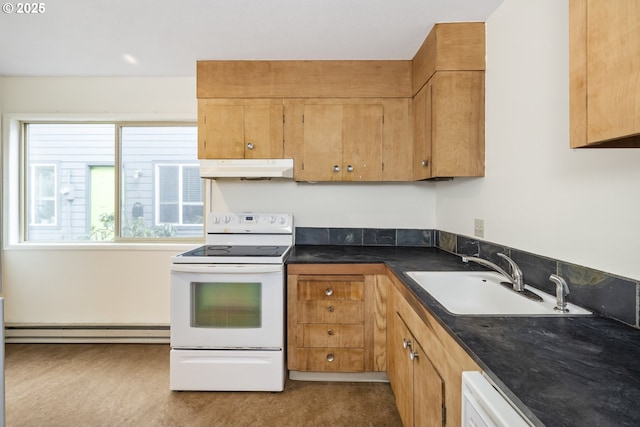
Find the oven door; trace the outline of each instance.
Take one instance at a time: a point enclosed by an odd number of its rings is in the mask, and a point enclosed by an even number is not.
[[[171,344],[172,348],[193,349],[249,349],[254,348],[278,350],[284,348],[284,269],[282,264],[173,264],[171,274]]]

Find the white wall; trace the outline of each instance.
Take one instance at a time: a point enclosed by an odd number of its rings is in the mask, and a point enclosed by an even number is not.
[[[14,229],[10,236],[5,236],[4,271],[7,323],[165,324],[169,322],[169,269],[171,256],[196,245],[172,245],[156,248],[140,245],[129,246],[122,250],[109,246],[30,246],[13,244],[18,234]],[[313,184],[288,181],[260,181],[218,180],[211,185],[213,210],[293,212],[297,226],[326,227],[435,228],[435,187],[433,183],[367,184]],[[4,113],[4,123],[17,119],[30,117],[43,118],[77,117],[91,119],[196,120],[195,78],[33,78],[6,77],[0,80],[0,110]],[[17,191],[5,194],[3,209],[4,223],[15,222],[17,217]],[[4,174],[16,168],[17,160],[4,163]],[[2,141],[6,152],[9,131],[5,130]]]
[[[6,323],[161,324],[169,322],[169,269],[171,256],[195,245],[167,245],[151,248],[144,245],[129,245],[124,248],[108,244],[95,246],[15,245],[16,229],[7,234],[9,222],[15,224],[17,213],[17,193],[3,176],[4,193],[3,204],[4,241],[3,268]],[[0,81],[0,109],[3,113],[3,175],[16,170],[17,160],[6,157],[9,139],[9,118],[33,117],[42,118],[78,117],[90,119],[196,120],[195,78],[33,78],[3,77]]]
[[[237,211],[290,212],[294,213],[294,224],[299,227],[409,228],[427,229],[435,227],[435,196],[434,183],[427,182],[407,183],[301,183],[281,180],[252,182],[235,179],[220,179],[215,181],[212,187],[211,211]]]
[[[485,240],[640,280],[640,263],[637,258],[637,243],[640,239],[639,213],[640,209],[640,149],[591,149],[573,150],[569,148],[568,73],[568,0],[506,0],[487,21],[486,120],[486,177],[480,180],[470,179],[437,184],[437,229],[473,236],[473,218],[485,219]]]

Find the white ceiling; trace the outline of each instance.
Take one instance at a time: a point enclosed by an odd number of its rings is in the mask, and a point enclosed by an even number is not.
[[[503,0],[40,0],[46,9],[42,14],[0,13],[0,76],[195,76],[195,61],[207,59],[246,60],[356,59],[411,59],[434,24],[438,22],[485,21]]]

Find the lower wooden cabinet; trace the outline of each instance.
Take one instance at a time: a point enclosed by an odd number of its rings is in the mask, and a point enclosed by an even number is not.
[[[432,427],[445,426],[444,382],[420,343],[415,337],[397,312],[389,313],[388,330],[391,338],[388,344],[388,373],[401,419],[405,426],[428,426]]]
[[[386,367],[386,297],[384,293],[386,286],[378,274],[386,271],[383,265],[340,264],[336,265],[306,264],[289,264],[288,269],[288,302],[287,355],[288,369],[296,371],[317,372],[347,372],[384,371]]]
[[[382,264],[288,264],[287,269],[287,306],[288,310],[287,345],[288,370],[314,372],[365,372],[386,371],[393,391],[398,409],[404,426],[459,426],[461,422],[462,371],[482,370],[405,285]]]
[[[390,273],[389,287],[387,294],[387,344],[388,348],[387,371],[398,409],[404,426],[459,426],[461,422],[461,380],[463,370],[482,370],[418,301],[416,297]]]

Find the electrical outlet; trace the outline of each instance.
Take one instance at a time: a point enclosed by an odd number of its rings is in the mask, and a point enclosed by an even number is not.
[[[474,219],[474,236],[477,237],[483,238],[484,236],[484,220],[482,219]]]

